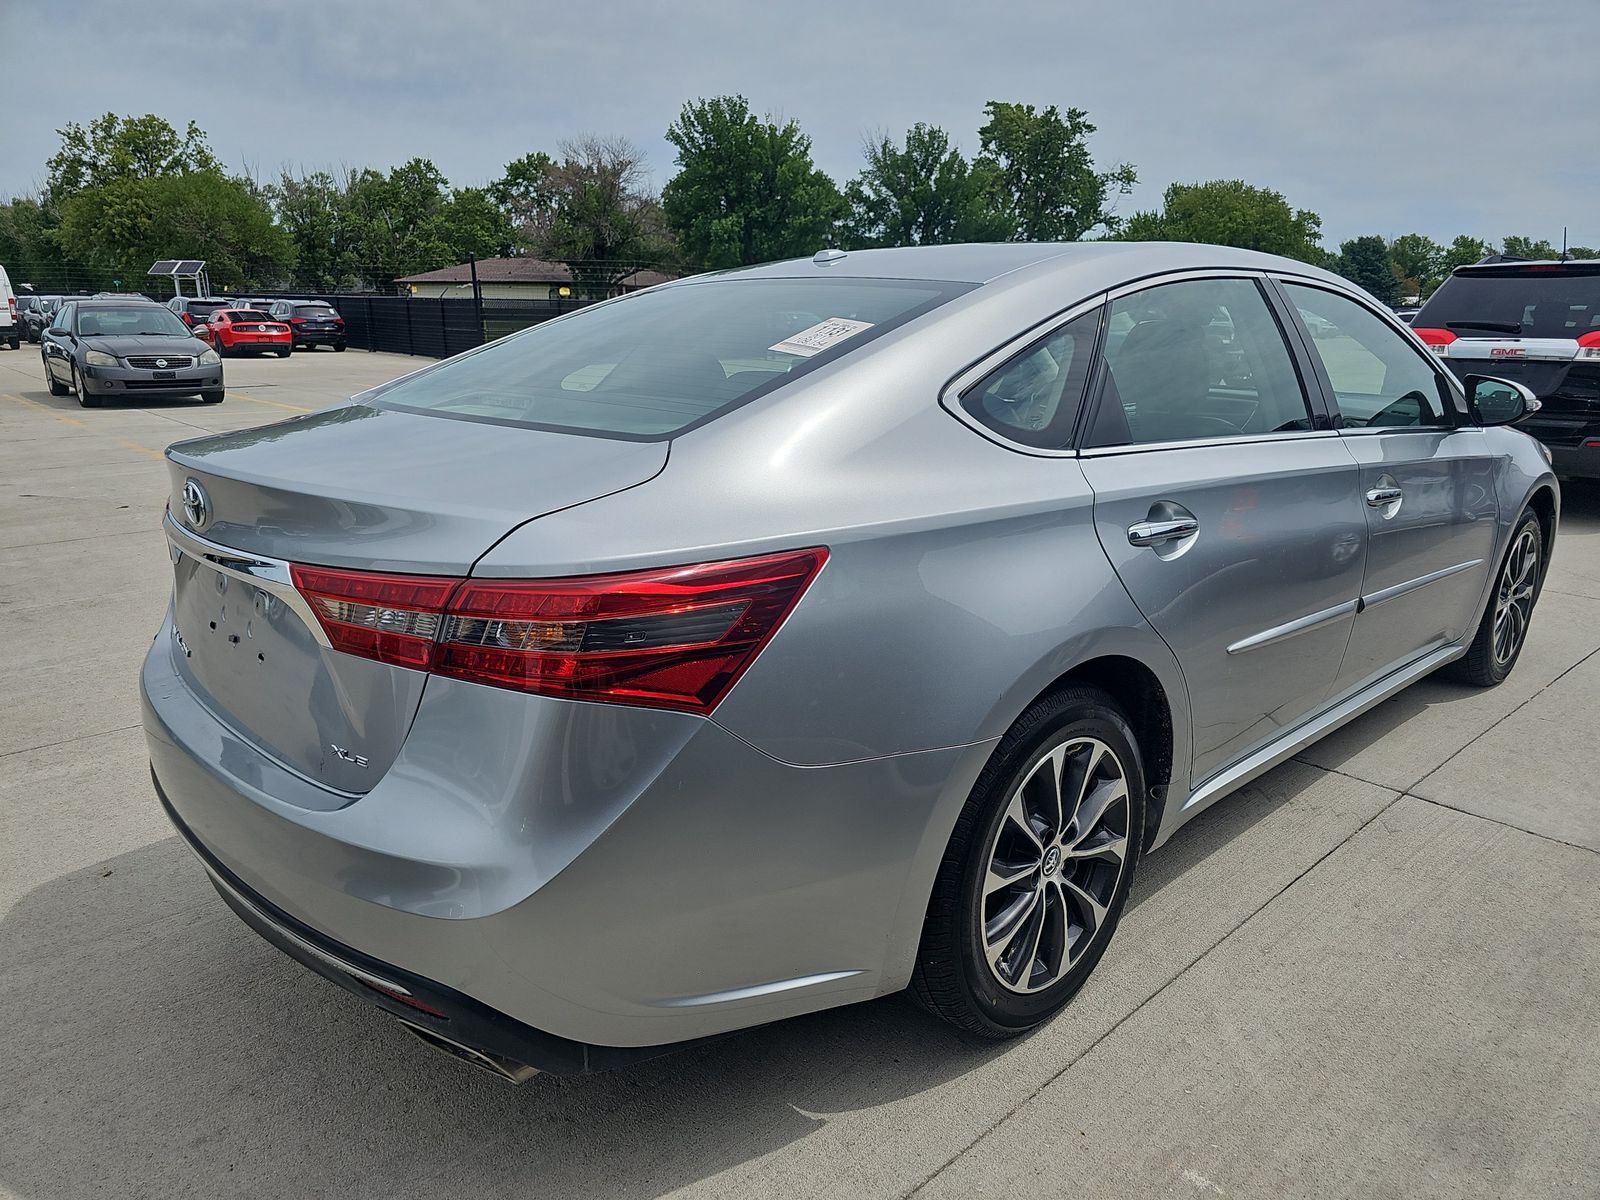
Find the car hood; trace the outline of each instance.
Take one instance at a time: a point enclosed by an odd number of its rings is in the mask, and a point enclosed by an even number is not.
[[[191,336],[158,335],[154,336],[94,336],[82,338],[82,343],[86,348],[98,350],[121,357],[132,355],[163,354],[198,356],[209,348],[202,340]]]

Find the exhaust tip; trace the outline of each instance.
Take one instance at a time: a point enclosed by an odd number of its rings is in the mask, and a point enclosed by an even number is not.
[[[425,1043],[470,1065],[486,1071],[514,1085],[521,1085],[539,1073],[537,1069],[519,1062],[465,1045],[401,1018],[395,1018],[399,1023]]]

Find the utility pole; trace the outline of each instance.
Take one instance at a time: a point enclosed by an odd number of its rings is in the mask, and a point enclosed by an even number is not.
[[[486,341],[483,318],[481,289],[476,268],[476,254],[469,254],[469,266],[474,305],[475,319],[480,337],[480,343]]]

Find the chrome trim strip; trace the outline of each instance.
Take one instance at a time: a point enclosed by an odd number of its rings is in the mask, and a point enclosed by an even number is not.
[[[232,898],[269,926],[280,936],[291,942],[298,949],[325,964],[381,990],[408,996],[413,994],[403,986],[359,968],[323,950],[292,931],[266,913],[218,873],[204,858],[199,858],[213,882]]]
[[[1306,430],[1242,435],[1163,442],[1137,443],[1106,447],[1086,448],[1078,452],[1080,458],[1085,458],[1197,448],[1204,448],[1294,440],[1338,438],[1339,432],[1331,430]]]
[[[310,604],[294,585],[290,571],[290,564],[285,561],[245,553],[211,541],[181,527],[169,510],[163,528],[173,554],[185,554],[224,575],[250,583],[280,600],[301,619],[316,642],[324,648],[331,648],[331,643]]]
[[[718,1004],[767,996],[798,989],[820,985],[864,974],[862,969],[836,971],[738,988],[708,994],[666,998],[649,1002],[656,1006],[674,1008]]]
[[[1206,806],[1258,777],[1329,733],[1352,720],[1439,667],[1462,656],[1466,648],[1455,644],[1437,650],[1284,734],[1280,738],[1213,776],[1193,791],[1180,810],[1186,813]]]
[[[1380,590],[1362,597],[1362,609],[1369,608],[1413,591],[1427,585],[1481,565],[1486,560],[1474,559]]]
[[[1278,643],[1303,633],[1324,627],[1358,611],[1358,602],[1353,599],[1330,608],[1309,614],[1278,626],[1273,627],[1229,645],[1226,652],[1231,655],[1260,648]]]

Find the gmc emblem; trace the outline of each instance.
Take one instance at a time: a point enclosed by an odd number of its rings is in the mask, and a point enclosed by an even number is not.
[[[1491,358],[1520,357],[1525,355],[1525,349],[1521,347],[1493,347],[1490,351]]]

